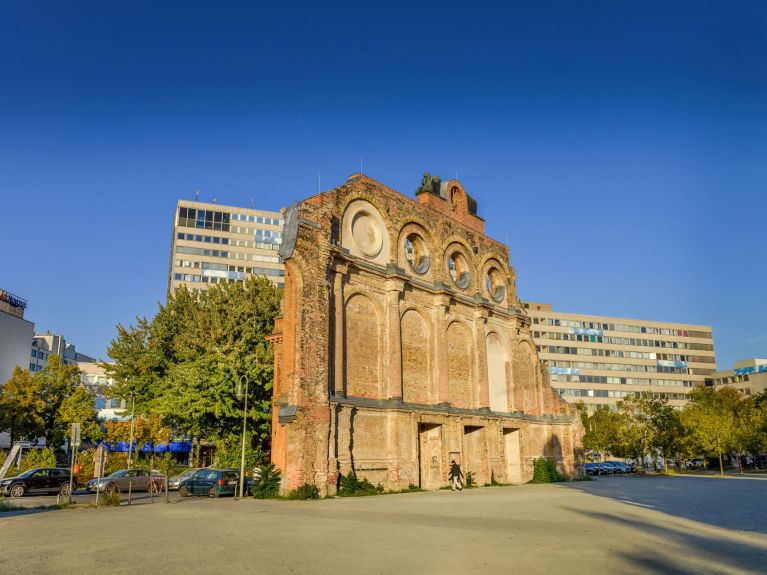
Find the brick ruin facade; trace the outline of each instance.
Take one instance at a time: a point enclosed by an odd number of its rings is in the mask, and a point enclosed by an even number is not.
[[[531,479],[535,457],[554,459],[562,473],[578,473],[583,429],[576,412],[552,391],[530,335],[530,322],[519,301],[507,247],[484,235],[484,221],[476,215],[476,204],[456,179],[445,182],[426,177],[413,200],[363,175],[355,174],[339,187],[304,200],[288,210],[281,254],[285,267],[283,314],[277,321],[272,341],[276,357],[273,399],[272,460],[283,473],[284,491],[306,483],[316,484],[324,495],[335,493],[340,474],[354,473],[388,489],[406,489],[411,483],[430,490],[447,484],[450,459],[454,459],[481,484],[492,481],[516,483]]]

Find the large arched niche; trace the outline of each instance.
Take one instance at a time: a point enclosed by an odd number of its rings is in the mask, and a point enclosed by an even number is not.
[[[384,267],[389,262],[390,248],[390,240],[385,220],[380,213],[370,202],[360,199],[356,199],[349,203],[344,212],[342,223],[342,247],[348,250],[351,255],[361,258]]]
[[[468,331],[460,322],[456,321],[449,325],[446,335],[448,351],[448,381],[450,402],[454,407],[472,408],[474,403],[471,351],[471,339]]]
[[[411,309],[404,312],[401,320],[402,362],[402,387],[403,401],[415,403],[430,403],[429,393],[431,384],[431,377],[429,356],[430,350],[429,332],[426,323],[420,313]]]
[[[344,317],[345,321],[344,331],[345,387],[346,397],[380,398],[380,365],[379,324],[378,315],[373,303],[367,296],[360,294],[354,294],[346,301]]]
[[[507,357],[502,343],[497,333],[491,332],[486,339],[489,398],[489,406],[492,411],[503,412],[509,411],[508,404],[506,377],[506,365]]]

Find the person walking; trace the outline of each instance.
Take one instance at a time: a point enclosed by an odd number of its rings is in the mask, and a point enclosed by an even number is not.
[[[453,491],[462,491],[462,482],[463,474],[459,464],[457,464],[455,460],[451,460],[451,465],[449,474],[449,478],[451,483],[451,487]]]

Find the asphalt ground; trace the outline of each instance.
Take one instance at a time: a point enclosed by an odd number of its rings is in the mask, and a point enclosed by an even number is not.
[[[190,498],[179,503],[0,514],[0,537],[5,551],[0,557],[0,574],[55,573],[223,573],[246,570],[250,573],[454,573],[696,573],[765,573],[767,566],[767,482],[759,478],[669,477],[604,477],[595,481],[564,484],[482,488],[459,492],[443,491],[316,501],[272,501]]]

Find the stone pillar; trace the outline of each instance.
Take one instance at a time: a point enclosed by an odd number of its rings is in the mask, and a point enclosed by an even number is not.
[[[384,366],[384,392],[383,397],[387,399],[403,397],[402,380],[401,335],[400,311],[399,305],[404,284],[401,280],[388,280],[386,284],[385,313],[386,331],[386,341],[388,365]]]
[[[477,366],[475,370],[477,385],[475,396],[478,402],[476,408],[489,408],[489,389],[488,372],[487,355],[486,336],[487,310],[477,310],[475,317],[475,345],[477,362]]]

